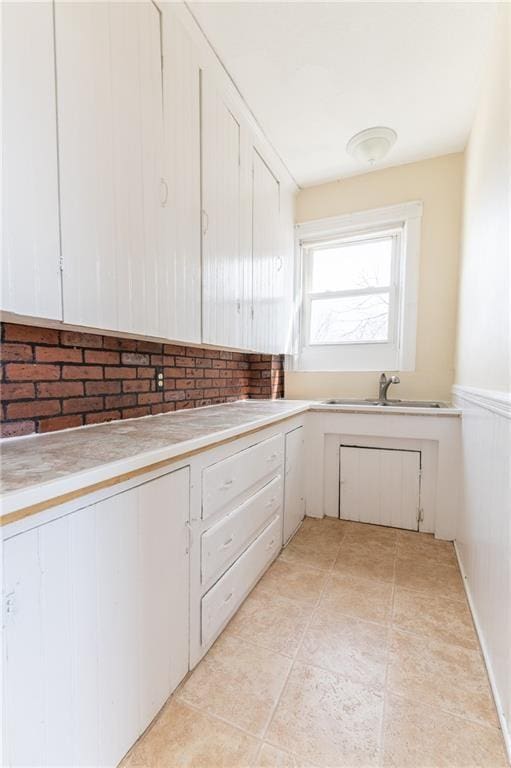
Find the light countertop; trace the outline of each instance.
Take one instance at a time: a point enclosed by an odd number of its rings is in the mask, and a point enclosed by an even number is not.
[[[208,448],[216,443],[271,424],[309,410],[309,401],[276,400],[249,400],[109,423],[66,430],[49,434],[15,438],[2,441],[1,447],[2,461],[0,489],[4,522],[16,511],[138,469],[158,462],[180,457],[189,452]]]
[[[375,415],[392,414],[435,417],[459,416],[460,410],[452,408],[400,408],[396,406],[381,408],[369,405],[331,405],[316,401],[296,400],[248,400],[222,405],[218,405],[85,427],[81,427],[48,434],[8,439],[1,441],[2,462],[0,484],[2,507],[1,521],[6,524],[20,511],[52,501],[56,502],[63,496],[147,467],[156,463],[177,459],[186,454],[211,447],[217,443],[269,425],[309,410],[335,413]]]

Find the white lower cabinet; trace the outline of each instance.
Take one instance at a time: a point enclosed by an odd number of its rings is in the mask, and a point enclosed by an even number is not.
[[[4,716],[2,765],[7,767],[69,768],[77,766],[115,767],[148,725],[186,674],[202,657],[282,548],[284,476],[290,525],[294,532],[303,515],[303,418],[264,428],[192,456],[187,465],[115,493],[109,497],[85,497],[57,510],[48,523],[37,520],[19,533],[4,532],[3,553],[3,694]]]
[[[418,531],[421,518],[421,450],[388,449],[342,445],[340,449],[340,519],[391,526]]]
[[[115,766],[153,718],[188,669],[188,559],[189,467],[185,467],[5,540],[4,545],[4,705],[5,721],[2,766]]]
[[[285,480],[284,503],[283,538],[284,544],[289,540],[301,523],[305,515],[305,448],[304,427],[301,426],[285,434]]]

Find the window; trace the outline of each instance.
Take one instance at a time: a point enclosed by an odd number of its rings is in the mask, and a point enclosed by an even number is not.
[[[297,353],[294,358],[294,368],[305,370],[410,370],[414,368],[417,282],[421,203],[412,203],[297,226],[299,258],[302,278],[300,289],[301,316]]]

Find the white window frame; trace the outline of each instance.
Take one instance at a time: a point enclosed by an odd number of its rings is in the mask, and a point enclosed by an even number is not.
[[[298,224],[295,228],[296,272],[295,300],[297,305],[294,351],[289,363],[290,370],[317,371],[411,371],[415,369],[419,265],[422,207],[422,203],[418,201]],[[311,296],[311,258],[309,252],[314,246],[370,236],[370,234],[394,237],[391,284],[391,316],[389,320],[389,341],[384,341],[329,344],[308,344],[307,336],[309,328]],[[330,297],[346,293],[340,291],[331,293]]]

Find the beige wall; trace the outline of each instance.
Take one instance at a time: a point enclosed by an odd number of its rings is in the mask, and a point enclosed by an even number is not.
[[[456,324],[459,245],[461,222],[461,204],[463,165],[463,154],[452,154],[415,163],[390,168],[302,190],[298,195],[296,206],[296,220],[300,222],[416,200],[423,201],[423,213],[421,243],[416,370],[400,374],[402,384],[395,390],[395,395],[407,398],[438,399],[449,400],[454,373],[455,328]],[[332,396],[374,396],[378,389],[378,373],[286,372],[286,398],[322,398]]]
[[[510,13],[502,9],[502,16],[488,69],[466,153],[459,319],[456,366],[456,384],[503,391],[510,391],[510,260],[509,220],[511,213],[510,186],[511,178],[509,120],[510,104],[510,64],[509,57]]]

